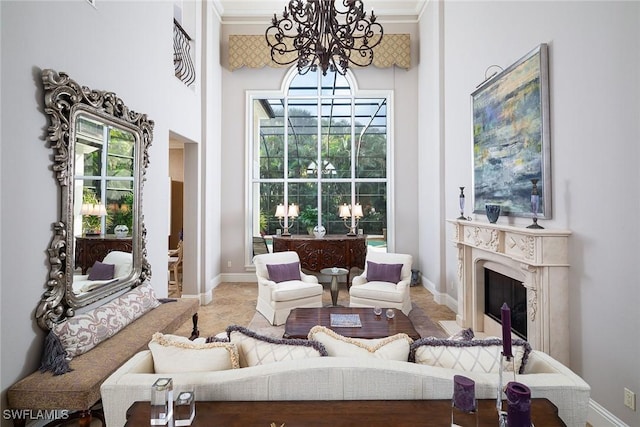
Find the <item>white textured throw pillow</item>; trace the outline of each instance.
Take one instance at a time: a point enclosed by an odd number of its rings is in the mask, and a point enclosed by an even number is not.
[[[252,331],[240,326],[232,325],[227,328],[230,343],[235,344],[238,349],[241,367],[246,367],[267,364],[287,360],[302,359],[326,356],[327,352],[322,345],[316,342],[298,339],[279,339],[259,335]]]
[[[416,341],[411,347],[410,360],[416,363],[470,372],[499,373],[500,359],[503,348],[501,339],[494,338],[463,341],[457,340],[445,340],[432,337],[427,337]],[[531,349],[530,345],[524,340],[513,340],[512,351],[514,358],[514,369],[521,374]],[[507,364],[506,370],[511,370],[511,365]]]
[[[362,339],[345,337],[328,328],[319,325],[313,327],[308,334],[308,339],[317,341],[323,344],[327,350],[329,356],[342,357],[369,357],[390,360],[407,361],[411,343],[414,341],[406,334],[402,333],[384,338],[376,339]]]
[[[239,368],[239,361],[237,349],[233,344],[220,342],[204,343],[203,340],[192,341],[185,337],[173,335],[166,335],[158,332],[154,334],[149,344],[153,359],[155,373],[167,374],[185,372],[201,372],[227,370]]]
[[[84,313],[76,315],[59,324],[55,324],[52,329],[53,333],[58,337],[68,357],[71,358],[85,353],[103,341],[114,335],[129,324],[150,310],[160,305],[150,284],[146,283],[141,285],[113,300],[101,306]]]

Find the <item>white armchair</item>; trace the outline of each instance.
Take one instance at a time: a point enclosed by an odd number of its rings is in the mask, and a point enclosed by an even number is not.
[[[300,274],[300,280],[286,280],[277,282],[270,277],[268,266],[281,266],[297,262],[300,263],[298,254],[293,251],[286,251],[257,255],[253,258],[258,282],[258,294],[256,310],[262,314],[273,325],[280,325],[284,324],[291,310],[300,307],[322,307],[322,298],[323,288],[316,276],[306,274],[301,271],[299,265],[297,268]]]
[[[91,274],[81,275],[74,275],[73,280],[73,289],[76,294],[80,294],[91,291],[103,286],[116,282],[129,276],[133,268],[133,257],[132,253],[120,251],[112,251],[107,254],[102,261],[103,264],[111,264],[114,266],[113,277],[102,280],[89,280]]]
[[[407,316],[412,308],[410,293],[410,285],[412,261],[412,256],[407,254],[376,252],[367,252],[367,254],[364,272],[360,275],[353,278],[351,286],[349,291],[350,295],[350,307],[372,307],[376,306],[400,309]],[[379,274],[376,274],[377,277],[370,277],[374,280],[368,280],[368,273],[370,268],[369,261],[378,264],[388,264],[402,265],[399,274],[399,281],[392,283],[388,281],[379,280]],[[387,271],[391,267],[383,266],[377,268],[378,272],[382,269]]]

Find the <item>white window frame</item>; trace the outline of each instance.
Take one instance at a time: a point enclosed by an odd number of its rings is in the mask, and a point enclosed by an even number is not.
[[[260,142],[256,141],[254,117],[254,101],[259,99],[278,98],[307,99],[312,96],[289,96],[288,91],[291,83],[298,73],[297,67],[292,67],[285,76],[280,91],[250,90],[246,91],[245,108],[245,117],[246,121],[245,136],[245,237],[245,270],[254,270],[252,259],[252,251],[254,231],[254,208],[256,195],[253,194],[253,187],[256,180],[253,173],[254,153]],[[394,104],[393,90],[360,90],[350,68],[345,75],[351,89],[351,95],[337,96],[341,98],[386,98],[387,106],[386,124],[387,130],[386,176],[384,180],[375,179],[376,181],[385,182],[387,194],[386,203],[387,251],[392,253],[395,249],[395,214],[394,179],[395,175],[394,166],[394,130],[393,126]],[[288,190],[287,184],[294,180],[285,175],[283,179],[285,195]],[[364,182],[353,175],[347,182]],[[353,204],[355,200],[355,195],[352,187],[351,199]],[[318,192],[318,206],[321,210],[320,192]],[[287,162],[287,150],[285,150],[285,165]],[[334,182],[345,182],[345,180],[330,180]],[[319,100],[324,97],[320,94],[316,95]],[[318,182],[323,174],[317,174]],[[352,161],[352,173],[355,165]],[[288,138],[287,131],[283,137]]]

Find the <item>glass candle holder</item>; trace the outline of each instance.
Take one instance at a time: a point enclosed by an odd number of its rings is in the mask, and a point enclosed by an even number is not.
[[[186,391],[178,394],[177,398],[175,402],[175,426],[191,426],[192,423],[195,417],[195,399],[193,391]]]
[[[151,395],[151,406],[150,425],[167,425],[173,416],[173,385],[172,378],[158,378],[152,386]]]
[[[382,312],[382,308],[378,306],[375,306],[373,310],[374,314],[377,316],[381,316]]]
[[[389,319],[393,319],[395,316],[395,310],[391,308],[388,308],[385,313],[388,320]]]

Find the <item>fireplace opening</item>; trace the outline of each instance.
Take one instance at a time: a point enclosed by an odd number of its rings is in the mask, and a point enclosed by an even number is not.
[[[501,323],[501,308],[505,301],[511,310],[511,318],[512,332],[523,339],[527,339],[527,323],[526,310],[527,306],[526,297],[526,289],[521,282],[512,278],[486,268],[484,269],[485,291],[485,314],[499,323]]]

